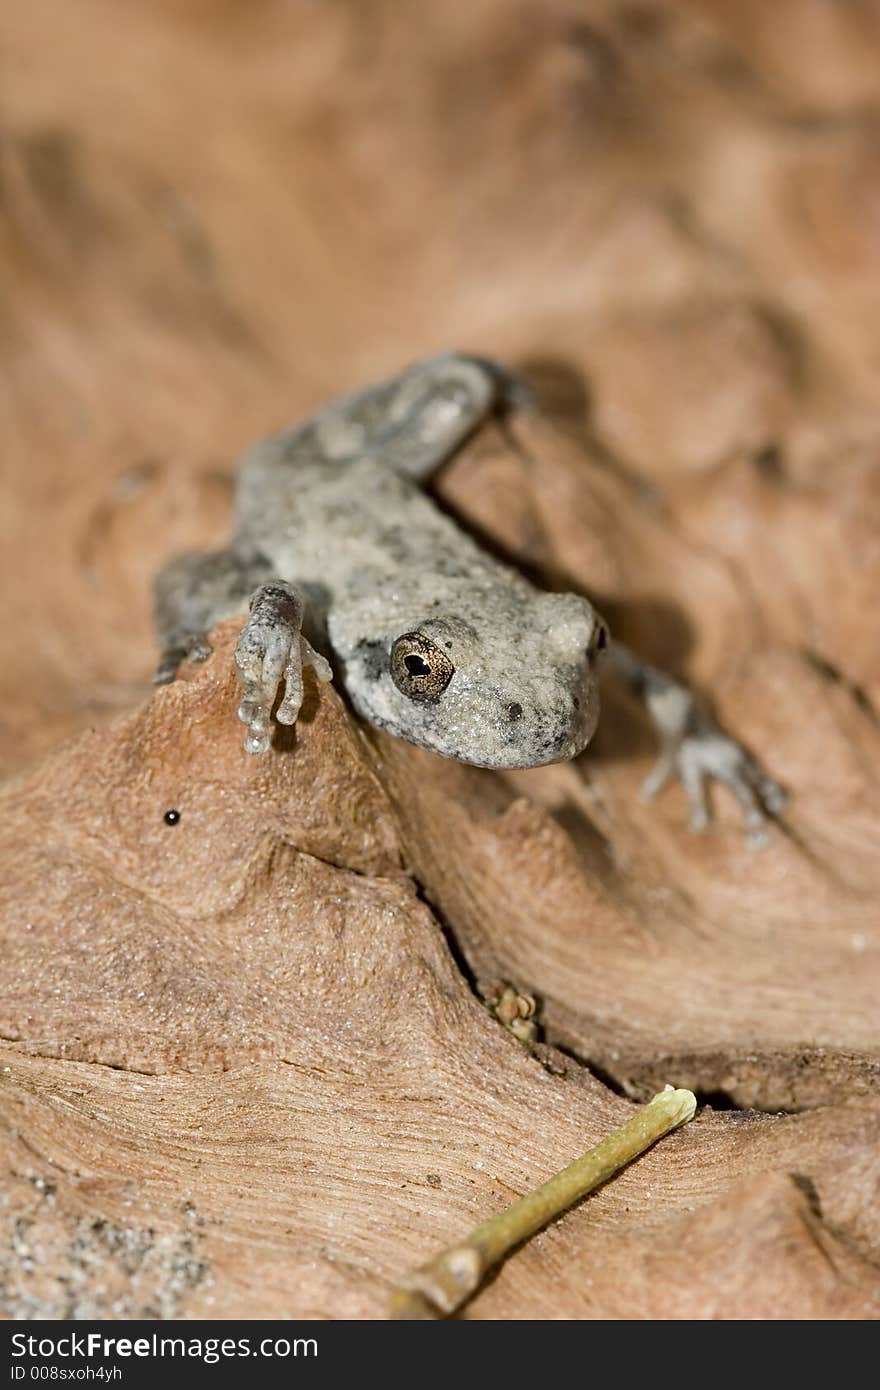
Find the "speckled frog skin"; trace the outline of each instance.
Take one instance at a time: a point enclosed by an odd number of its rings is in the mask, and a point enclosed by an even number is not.
[[[456,353],[424,361],[396,377],[329,404],[306,422],[252,448],[239,465],[234,537],[228,550],[174,559],[157,580],[156,615],[162,651],[156,682],[172,680],[180,661],[210,655],[206,634],[214,623],[251,605],[235,656],[243,694],[238,715],[248,727],[245,748],[263,754],[270,745],[272,711],[283,685],[275,719],[294,724],[302,701],[302,665],[311,664],[321,680],[338,679],[358,714],[371,724],[444,756],[489,768],[525,768],[571,759],[584,750],[598,723],[598,665],[606,660],[644,700],[661,737],[661,757],[645,789],[653,793],[677,770],[689,792],[697,829],[709,819],[703,781],[712,776],[728,783],[742,802],[753,842],[763,839],[765,812],[782,806],[782,790],[762,774],[747,752],[700,716],[688,691],[619,646],[611,646],[607,625],[583,596],[540,592],[519,573],[491,557],[433,503],[420,487],[492,411],[516,409],[526,395],[521,382],[500,365]]]

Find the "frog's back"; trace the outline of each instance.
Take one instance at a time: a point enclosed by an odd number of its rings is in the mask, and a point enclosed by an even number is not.
[[[283,578],[311,586],[319,582],[336,601],[367,589],[380,590],[447,586],[483,588],[488,581],[525,585],[523,578],[492,559],[427,497],[418,484],[392,470],[377,452],[352,460],[334,460],[319,452],[307,430],[292,436],[282,436],[259,445],[242,462],[239,474],[237,506],[238,537],[259,548]]]

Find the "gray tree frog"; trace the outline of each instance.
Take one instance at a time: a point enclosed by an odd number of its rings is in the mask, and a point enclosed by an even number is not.
[[[706,779],[716,779],[730,786],[744,808],[749,838],[757,844],[766,838],[766,813],[781,810],[785,795],[743,748],[703,717],[688,690],[611,640],[607,625],[585,597],[539,591],[521,574],[493,558],[439,509],[420,486],[490,414],[523,404],[523,383],[496,362],[450,353],[419,363],[401,374],[329,404],[304,422],[251,448],[239,465],[234,535],[228,550],[179,556],[162,571],[156,584],[156,621],[162,652],[156,683],[171,681],[182,659],[203,660],[211,653],[206,634],[218,620],[250,607],[236,650],[246,751],[261,755],[269,747],[272,709],[280,724],[295,724],[303,696],[303,665],[312,665],[320,681],[337,677],[358,714],[371,724],[436,753],[487,768],[529,768],[573,758],[585,748],[597,725],[599,665],[607,662],[643,700],[661,739],[661,756],[644,789],[650,796],[677,771],[689,795],[695,829],[707,824]]]

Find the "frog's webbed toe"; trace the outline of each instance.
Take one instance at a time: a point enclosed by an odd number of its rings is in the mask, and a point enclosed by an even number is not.
[[[280,724],[294,725],[303,700],[303,665],[313,665],[319,680],[332,681],[332,671],[326,659],[314,650],[302,634],[303,603],[296,589],[280,580],[260,587],[252,598],[249,618],[240,636],[235,658],[242,690],[238,718],[249,727],[244,745],[247,752],[262,753],[269,747],[272,708],[283,680],[286,691],[275,715]]]

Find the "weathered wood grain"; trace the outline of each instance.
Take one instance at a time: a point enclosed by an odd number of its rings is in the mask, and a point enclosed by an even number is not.
[[[880,733],[880,408],[880,236],[877,209],[880,7],[538,0],[423,5],[203,1],[121,7],[108,0],[12,0],[0,19],[0,437],[2,444],[0,691],[0,1115],[4,1161],[0,1287],[6,1317],[382,1317],[397,1278],[584,1151],[666,1081],[696,1089],[706,1103],[691,1124],[518,1253],[465,1313],[486,1318],[868,1317],[880,1314]],[[503,775],[457,766],[357,726],[336,689],[309,687],[301,725],[263,760],[242,754],[230,659],[236,623],[218,629],[213,659],[151,693],[150,581],[168,554],[225,536],[235,455],[326,396],[450,346],[498,355],[530,373],[542,410],[484,430],[436,484],[445,506],[541,582],[597,595],[616,633],[691,680],[793,795],[769,851],[752,853],[723,794],[711,834],[691,837],[679,791],[647,807],[636,796],[653,750],[640,713],[609,687],[596,746],[574,765]],[[537,998],[543,1043],[524,1048],[480,1001],[500,979]]]

